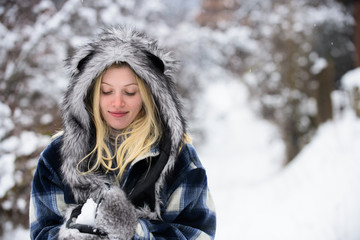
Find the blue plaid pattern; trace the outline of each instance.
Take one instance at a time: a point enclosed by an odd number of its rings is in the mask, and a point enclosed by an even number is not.
[[[200,162],[192,145],[187,144],[182,149],[175,167],[176,176],[169,178],[161,193],[162,207],[162,220],[156,220],[139,219],[135,235],[133,239],[137,240],[144,239],[214,239],[216,224],[216,218],[215,211],[211,196],[208,189],[206,173]],[[60,143],[60,139],[56,139],[44,150],[40,157],[33,181],[30,205],[30,229],[31,239],[57,239],[57,235],[60,227],[63,224],[65,212],[68,204],[75,203],[70,190],[63,182],[60,171],[61,160],[59,155]]]

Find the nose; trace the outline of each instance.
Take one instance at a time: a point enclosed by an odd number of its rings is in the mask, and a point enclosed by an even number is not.
[[[113,102],[113,106],[117,108],[122,107],[126,104],[125,103],[123,96],[120,95],[122,94],[115,96]]]

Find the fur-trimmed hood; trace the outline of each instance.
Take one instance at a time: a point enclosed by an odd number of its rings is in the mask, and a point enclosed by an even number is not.
[[[158,47],[157,42],[148,37],[143,33],[124,27],[115,27],[104,30],[91,43],[79,48],[73,56],[67,60],[66,64],[70,74],[70,82],[61,106],[64,131],[61,153],[63,161],[62,166],[62,171],[65,180],[72,190],[76,201],[80,203],[85,202],[88,197],[98,198],[108,181],[105,177],[93,174],[80,175],[77,171],[77,164],[91,149],[94,133],[94,127],[86,105],[86,101],[89,90],[93,85],[96,78],[108,67],[117,62],[126,62],[142,80],[147,83],[158,107],[165,130],[162,148],[166,154],[162,156],[162,160],[158,162],[152,177],[154,184],[153,188],[156,198],[155,211],[159,212],[159,192],[164,183],[167,173],[171,171],[175,163],[181,141],[185,132],[185,123],[178,98],[175,92],[173,79],[177,66],[177,62],[170,53]],[[141,186],[134,190],[138,195],[147,189]]]

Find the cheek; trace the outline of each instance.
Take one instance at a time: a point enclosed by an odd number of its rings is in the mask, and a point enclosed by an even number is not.
[[[99,100],[99,109],[101,114],[103,115],[103,113],[106,109],[106,103],[105,99],[101,98]]]
[[[137,98],[136,101],[134,101],[133,105],[136,110],[137,113],[140,112],[141,108],[142,110],[142,105],[143,105],[141,97],[139,98]]]

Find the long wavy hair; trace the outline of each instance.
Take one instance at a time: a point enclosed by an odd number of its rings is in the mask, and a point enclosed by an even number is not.
[[[83,158],[79,163],[77,167],[79,171],[80,164],[87,159],[95,159],[95,161],[88,161],[88,170],[80,173],[85,174],[93,172],[102,167],[106,170],[106,172],[118,170],[118,178],[120,178],[128,165],[138,157],[143,155],[149,151],[153,145],[160,141],[162,135],[163,129],[158,109],[149,88],[146,83],[135,74],[142,100],[143,106],[141,110],[133,122],[126,128],[119,132],[115,140],[115,150],[113,155],[109,148],[108,140],[111,128],[101,116],[99,103],[100,97],[100,90],[101,82],[106,69],[96,80],[90,98],[91,109],[90,110],[96,130],[96,141],[95,146],[90,153]],[[131,67],[126,63],[121,63],[117,64],[113,64],[110,68],[116,68]],[[117,162],[114,168],[113,161]],[[121,140],[120,144],[117,142]]]

